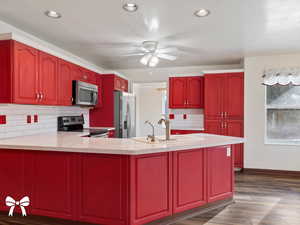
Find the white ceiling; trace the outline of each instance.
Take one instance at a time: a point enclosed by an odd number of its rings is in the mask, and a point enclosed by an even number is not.
[[[156,40],[160,42],[161,47],[168,46],[175,46],[184,51],[177,53],[178,59],[173,62],[162,60],[159,66],[164,67],[205,65],[235,64],[240,62],[243,56],[274,53],[282,53],[300,51],[300,0],[190,0],[186,1],[180,0],[132,0],[139,5],[139,10],[135,13],[126,13],[122,8],[123,0],[38,0],[0,0],[0,19],[34,35],[51,42],[100,66],[107,69],[120,69],[141,68],[145,67],[139,63],[139,57],[120,56],[138,51],[138,45],[145,40]],[[60,20],[55,20],[45,17],[43,12],[50,9],[60,12],[63,16]],[[198,8],[208,8],[211,12],[211,16],[204,18],[197,18],[193,14]]]

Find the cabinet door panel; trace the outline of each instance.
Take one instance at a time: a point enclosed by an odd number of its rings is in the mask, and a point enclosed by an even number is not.
[[[169,108],[185,108],[186,106],[186,78],[170,78],[169,81]]]
[[[59,105],[63,105],[67,106],[72,105],[72,86],[71,77],[72,65],[69,63],[63,60],[59,60],[58,69],[58,101]]]
[[[38,88],[38,50],[35,49],[17,42],[14,42],[14,74],[13,78],[14,82],[14,87],[13,93],[14,99],[14,103],[27,104],[37,104],[38,102],[37,96]]]
[[[0,206],[0,211],[8,211],[9,208],[4,204],[3,204],[6,197],[9,196],[15,199],[15,200],[19,200],[25,196],[32,196],[26,187],[30,184],[25,167],[26,169],[26,157],[29,153],[25,153],[19,150],[10,150],[4,149],[6,150],[0,150],[1,157],[0,158],[0,174],[1,186],[0,197],[2,202],[3,202]],[[15,211],[20,213],[20,208],[16,206]]]
[[[39,54],[39,82],[40,86],[41,100],[39,104],[53,105],[57,104],[57,87],[58,81],[57,83],[58,62],[58,58],[55,57],[46,53],[40,51]]]
[[[31,169],[32,168],[31,176],[33,180],[31,186],[32,190],[31,203],[31,209],[33,214],[68,219],[74,219],[73,199],[74,198],[72,189],[74,185],[74,178],[71,176],[74,175],[73,160],[73,154],[67,153],[34,152],[32,155]]]
[[[172,183],[171,153],[162,153],[160,154],[153,154],[131,157],[131,208],[131,224],[143,224],[172,214]]]
[[[222,121],[218,120],[205,120],[205,133],[221,135],[223,134],[223,130],[221,126],[222,126]]]
[[[204,78],[202,77],[190,77],[188,78],[187,79],[186,97],[187,99],[187,108],[203,108],[204,106]]]
[[[205,82],[204,87],[205,93],[204,91],[205,101],[205,115],[206,119],[220,119],[223,112],[223,104],[224,106],[223,98],[224,100],[223,93],[223,85],[224,75],[215,74],[211,74],[209,75],[205,75]]]
[[[127,196],[128,190],[127,163],[126,156],[115,156],[96,154],[80,154],[78,173],[79,180],[78,181],[78,194],[79,198],[78,203],[79,220],[87,222],[103,224],[109,224],[116,225],[125,224],[127,213]]]
[[[206,166],[205,149],[197,149],[197,150],[174,152],[173,163],[173,169],[174,173],[173,186],[174,193],[173,194],[173,212],[176,213],[200,206],[206,204],[207,199],[206,188]]]
[[[244,115],[244,77],[243,73],[233,73],[231,74],[227,74],[226,79],[225,86],[224,103],[224,110],[226,113],[226,118],[229,119],[243,119]]]
[[[207,176],[208,184],[208,202],[211,202],[227,198],[233,195],[233,175],[234,177],[233,168],[233,158],[231,152],[231,146],[222,146],[220,147],[208,148],[207,151],[208,158],[207,163],[208,161],[208,178]],[[230,155],[227,155],[227,148],[230,148]]]

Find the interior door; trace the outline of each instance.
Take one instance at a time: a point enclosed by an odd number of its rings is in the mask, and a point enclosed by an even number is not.
[[[14,74],[13,78],[14,82],[13,94],[14,98],[14,103],[27,104],[38,104],[38,50],[15,41],[14,44]]]
[[[169,104],[170,102],[169,108],[185,108],[186,106],[186,78],[180,77],[178,78],[170,78],[169,81]]]
[[[205,82],[204,86],[205,94],[204,93],[205,99],[205,113],[206,119],[213,119],[222,118],[223,108],[223,99],[224,99],[223,95],[223,91],[224,75],[216,74],[208,74],[210,75],[205,75]]]
[[[203,108],[204,106],[204,82],[203,77],[190,77],[188,78],[187,79],[187,88],[186,90],[187,106],[185,107],[190,108]]]
[[[231,73],[233,74],[228,74],[226,75],[224,93],[224,107],[225,117],[228,119],[242,119],[244,116],[244,74],[242,73]]]
[[[57,92],[58,78],[57,74],[58,72],[58,58],[56,57],[40,51],[39,54],[39,80],[40,88],[41,100],[41,104],[52,105],[56,105],[57,103],[58,96]]]

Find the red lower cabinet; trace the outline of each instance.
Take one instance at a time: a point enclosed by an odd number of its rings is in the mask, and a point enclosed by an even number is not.
[[[30,214],[46,216],[67,219],[75,219],[74,213],[75,215],[74,207],[75,205],[73,188],[75,184],[74,163],[74,154],[67,153],[43,152],[32,152],[29,160],[29,164],[25,165],[29,168],[31,181],[30,189],[31,209]]]
[[[128,171],[127,156],[92,154],[80,154],[78,163],[77,174],[78,178],[76,192],[78,199],[77,203],[78,217],[79,221],[102,224],[119,225],[123,225],[127,224],[128,214]]]
[[[176,213],[181,212],[186,210],[204,205],[207,201],[206,186],[206,164],[205,149],[197,149],[195,150],[190,150],[175,152],[173,154],[173,191],[174,189],[173,198],[173,212]]]
[[[234,179],[233,162],[232,151],[231,146],[221,146],[207,149],[207,176],[208,198],[208,202],[211,202],[224,199],[233,196]]]
[[[120,155],[57,152],[10,150],[0,150],[0,197],[3,201],[8,195],[18,201],[26,195],[31,199],[30,206],[25,208],[29,215],[38,215],[79,221],[107,225],[140,225],[207,204],[207,203],[232,197],[233,193],[233,159],[230,146],[207,148],[132,156]],[[0,210],[8,212],[8,208],[4,204],[0,204]],[[20,212],[20,208],[16,206],[15,212]]]
[[[160,153],[158,154],[154,154],[134,156],[130,158],[130,175],[131,179],[130,183],[131,189],[130,201],[131,205],[130,210],[130,224],[139,225],[168,216],[172,214],[172,153]]]

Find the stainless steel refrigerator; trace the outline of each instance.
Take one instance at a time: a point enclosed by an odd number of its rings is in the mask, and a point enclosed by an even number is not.
[[[119,91],[115,91],[114,94],[114,120],[116,132],[116,137],[119,138],[128,138],[135,137],[136,135],[136,99],[134,94]]]

